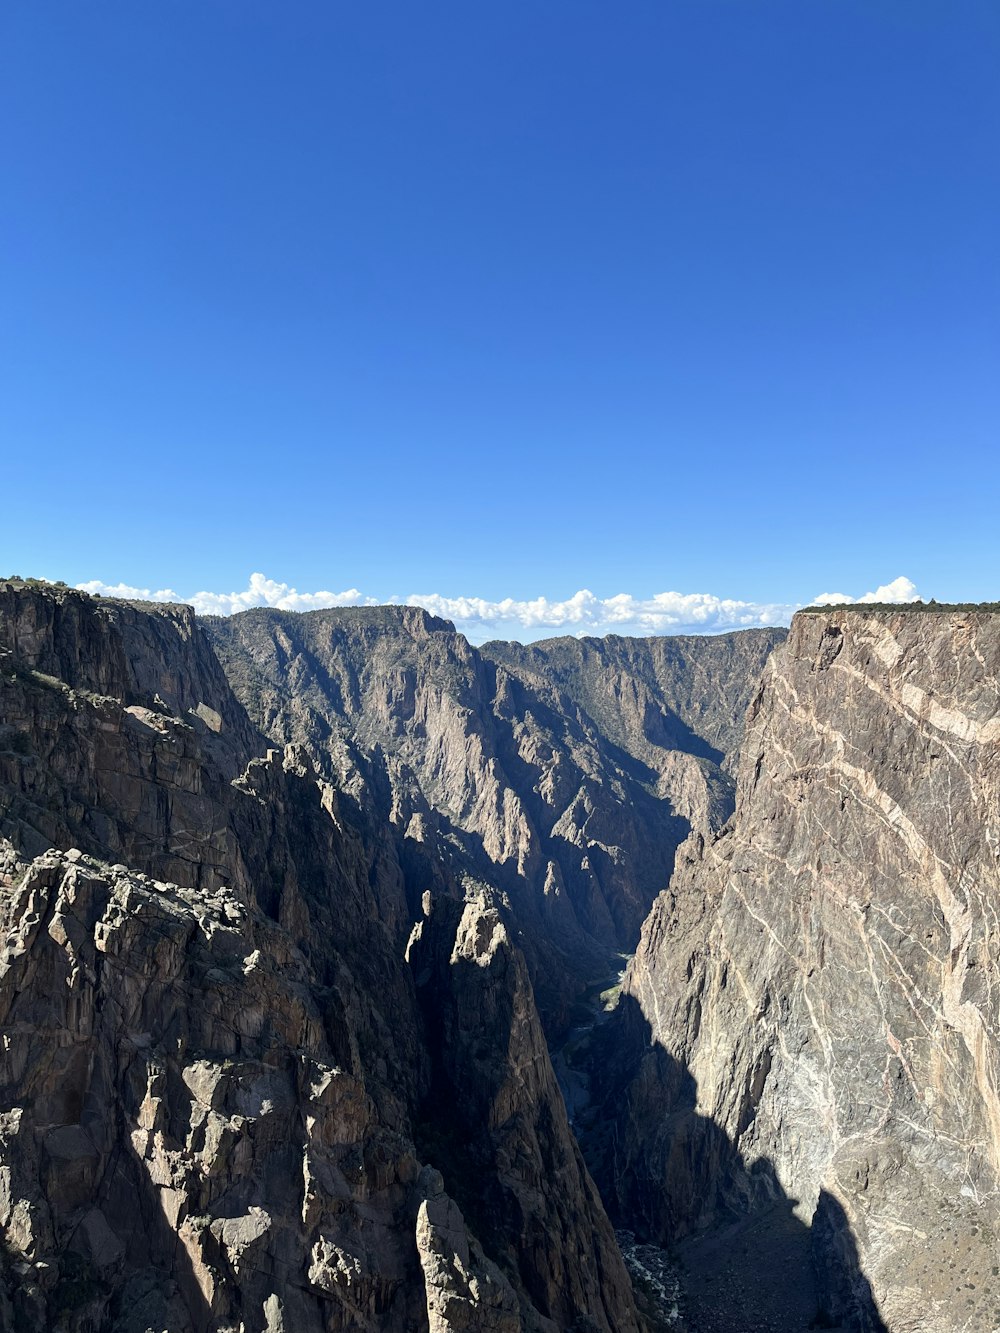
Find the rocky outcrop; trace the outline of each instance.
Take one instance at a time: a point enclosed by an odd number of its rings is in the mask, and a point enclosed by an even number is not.
[[[4,897],[6,941],[2,975],[3,1204],[0,1215],[8,1257],[7,1299],[16,1327],[83,1329],[350,1328],[419,1326],[422,1295],[413,1246],[419,1173],[396,1090],[372,1078],[350,1011],[372,1003],[342,975],[336,991],[325,992],[285,932],[227,890],[201,893],[101,865],[73,851],[36,858]]]
[[[533,1002],[527,971],[497,909],[474,890],[466,903],[426,898],[424,919],[415,927],[408,951],[430,1037],[432,1077],[424,1118],[438,1160],[450,1161],[464,1211],[480,1232],[504,1238],[504,1256],[537,1306],[562,1329],[575,1323],[576,1312],[586,1310],[592,1327],[623,1330],[637,1325],[617,1323],[630,1286],[615,1239],[568,1123]],[[564,1263],[565,1246],[552,1238],[570,1239],[581,1215],[587,1216],[594,1259],[587,1269]],[[449,1125],[449,1142],[441,1142],[440,1125]]]
[[[425,1168],[428,1196],[420,1206],[417,1225],[417,1243],[427,1291],[427,1310],[429,1333],[444,1333],[448,1330],[475,1330],[479,1333],[520,1333],[522,1326],[516,1294],[498,1268],[487,1259],[474,1239],[469,1236],[460,1209],[444,1192],[441,1175]]]
[[[603,1176],[620,1209],[648,1234],[672,1243],[712,1225],[792,1206],[811,1242],[819,1317],[856,1329],[951,1333],[995,1327],[1000,1149],[1000,935],[998,929],[1000,826],[1000,616],[970,610],[857,609],[799,613],[786,645],[772,656],[751,709],[741,755],[735,817],[716,839],[693,834],[643,930],[613,1032],[618,1082],[608,1097]]]
[[[416,882],[444,902],[463,888],[441,859],[386,838],[373,847],[341,810],[346,797],[318,778],[302,748],[268,748],[236,702],[197,622],[183,609],[100,602],[66,590],[0,584],[0,1085],[0,1325],[83,1333],[321,1330],[635,1328],[631,1294],[599,1200],[567,1133],[523,961],[509,938],[496,967],[474,963],[462,980],[462,1003],[481,1012],[519,1015],[492,1067],[500,1089],[533,1069],[528,1141],[566,1165],[555,1181],[530,1163],[494,1180],[469,1181],[426,1154],[467,1132],[466,1112],[436,1099],[441,1068],[463,1088],[482,1073],[473,1032],[456,1028],[445,1052],[385,904],[402,920]],[[523,1263],[509,1212],[485,1212],[470,1231],[458,1202],[482,1189],[529,1204],[562,1224]],[[489,893],[476,892],[474,905],[442,910],[435,949],[458,956],[497,914]],[[500,1173],[529,1105],[516,1099],[478,1132],[484,1170]],[[561,1275],[560,1288],[524,1280],[543,1268]],[[613,1280],[599,1291],[591,1274],[607,1269]]]
[[[153,615],[121,603],[105,603],[99,615],[80,593],[43,594],[0,583],[0,666],[4,702],[0,723],[0,825],[23,851],[31,855],[53,845],[72,846],[148,868],[165,879],[217,882],[232,851],[225,822],[214,817],[226,803],[225,787],[264,746],[229,690],[211,650],[187,608],[161,609]]]

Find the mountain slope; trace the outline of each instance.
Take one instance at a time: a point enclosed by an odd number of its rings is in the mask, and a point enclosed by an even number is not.
[[[406,1330],[637,1329],[629,1281],[601,1205],[565,1121],[524,965],[487,886],[464,885],[430,853],[403,866],[394,837],[343,817],[344,795],[318,779],[302,749],[268,747],[232,694],[205,635],[188,610],[99,601],[67,590],[0,582],[0,906],[6,942],[0,960],[0,1321],[5,1327],[85,1333],[140,1330]],[[462,1178],[464,1164],[427,1157],[468,1134],[470,1111],[441,1090],[474,1082],[490,1111],[476,1121],[475,1178]],[[444,1043],[434,1015],[477,1013],[508,1029],[484,1072],[475,1032],[452,1023]],[[418,873],[430,915],[409,963],[398,935]],[[460,1208],[484,1190],[492,1202],[468,1229]],[[522,1218],[531,1217],[535,1243],[522,1245]]]
[[[744,717],[770,652],[787,637],[783,629],[751,629],[713,636],[671,636],[632,638],[609,635],[601,639],[564,637],[524,645],[493,641],[482,646],[481,654],[528,679],[545,681],[565,694],[597,724],[603,736],[657,774],[656,788],[691,825],[714,830],[732,813],[733,787],[731,775],[742,734]]]

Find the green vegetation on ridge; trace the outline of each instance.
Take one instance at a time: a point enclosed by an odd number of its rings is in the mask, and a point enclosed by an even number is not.
[[[839,603],[805,606],[795,614],[821,614],[833,611],[912,613],[922,612],[935,613],[993,613],[1000,612],[1000,602],[958,603],[940,603],[932,599],[927,602],[920,601],[892,603],[867,602]]]

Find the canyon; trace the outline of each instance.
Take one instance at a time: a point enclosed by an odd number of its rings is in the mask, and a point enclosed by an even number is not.
[[[782,628],[709,636],[471,644],[449,623],[413,606],[196,617],[189,608],[101,599],[38,581],[0,580],[0,1326],[77,1333],[358,1330],[792,1333],[812,1327],[867,1333],[979,1333],[998,1328],[1000,1113],[997,994],[1000,827],[1000,613],[972,608],[809,608]],[[667,1298],[648,1274],[660,1257],[670,1275]]]
[[[301,745],[351,809],[368,845],[378,845],[389,826],[399,860],[433,857],[451,873],[489,883],[509,904],[547,1028],[552,1034],[565,1030],[574,1001],[634,943],[653,899],[670,878],[674,853],[692,826],[716,829],[733,808],[731,764],[742,718],[769,651],[785,632],[760,630],[716,639],[555,641],[539,648],[494,643],[475,650],[451,624],[416,608],[377,607],[294,613],[259,610],[202,621],[241,702],[257,726],[276,743]],[[386,901],[382,915],[407,930],[419,904],[411,898],[405,919]]]

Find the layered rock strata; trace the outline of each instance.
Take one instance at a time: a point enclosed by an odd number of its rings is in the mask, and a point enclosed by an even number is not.
[[[693,834],[681,852],[671,885],[655,904],[627,978],[612,1041],[618,1082],[608,1097],[602,1176],[618,1208],[648,1234],[670,1244],[733,1220],[788,1207],[810,1232],[819,1321],[900,1333],[976,1333],[997,1326],[998,1207],[1000,1176],[1000,616],[974,611],[857,609],[799,613],[787,643],[771,657],[751,708],[741,754],[735,818],[715,839]]]

